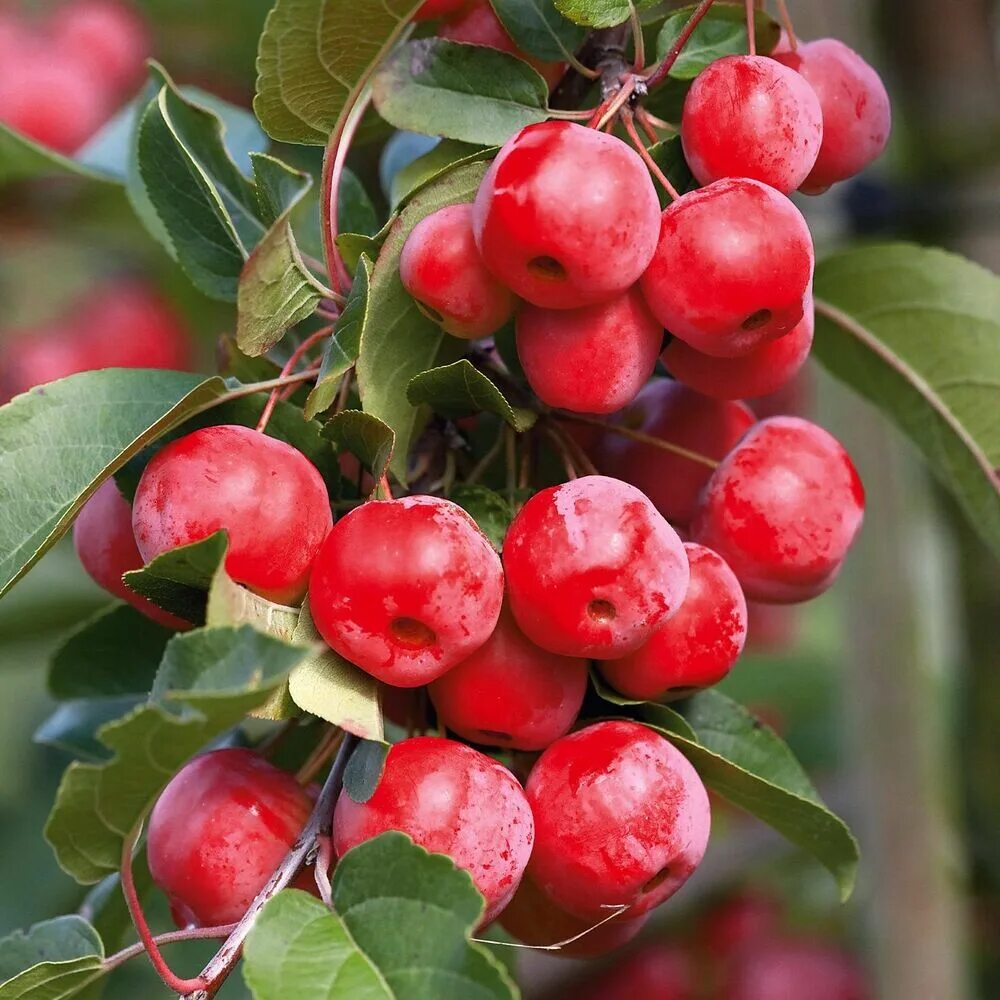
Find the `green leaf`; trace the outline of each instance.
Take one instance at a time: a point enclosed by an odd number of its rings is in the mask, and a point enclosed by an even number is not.
[[[97,737],[115,755],[104,765],[72,763],[65,773],[44,833],[62,868],[80,883],[94,883],[118,868],[123,840],[151,806],[166,783],[190,757],[243,719],[246,713],[260,705],[286,678],[289,670],[302,659],[305,651],[263,634],[248,626],[204,629],[176,636],[168,645],[149,702],[100,729]]]
[[[25,393],[0,409],[0,529],[0,597],[66,532],[77,512],[102,481],[152,441],[201,406],[223,395],[226,388],[222,379],[165,371],[108,369],[74,375]]]
[[[338,191],[338,227],[341,231],[372,235],[377,233],[380,227],[378,214],[364,186],[354,172],[345,168],[341,176]]]
[[[676,79],[692,79],[712,62],[725,56],[747,54],[748,46],[746,13],[742,5],[728,4],[717,4],[703,17],[686,43],[668,75]],[[664,22],[657,40],[657,59],[662,59],[679,37],[695,8],[693,5],[677,10]],[[777,44],[780,36],[780,26],[762,10],[755,12],[755,30],[757,53],[763,55],[770,53]]]
[[[90,924],[79,916],[69,915],[36,924],[27,932],[16,931],[0,941],[0,1000],[62,1000],[78,993],[103,973],[104,946],[98,934]]]
[[[629,0],[555,0],[555,6],[562,15],[577,24],[598,28],[611,27],[625,22],[630,16],[630,7]],[[656,6],[661,0],[635,0],[635,8],[642,9]]]
[[[314,624],[306,601],[301,609],[298,623],[293,639],[298,644],[313,649],[291,672],[288,682],[291,698],[301,708],[364,739],[382,741],[384,733],[378,686],[372,677],[341,657],[324,643]]]
[[[126,573],[123,578],[127,586],[159,607],[194,623],[204,622],[207,602],[207,594],[217,571],[222,564],[228,547],[228,535],[221,529],[202,540],[164,552],[150,561],[144,568]]]
[[[153,234],[159,238],[166,233],[167,247],[194,283],[207,296],[234,301],[244,261],[271,225],[279,222],[309,188],[310,178],[263,154],[251,154],[254,177],[252,182],[240,172],[225,146],[222,121],[213,112],[186,100],[168,79],[156,99],[147,106],[139,125],[137,146],[138,168],[147,198],[161,224]]]
[[[48,677],[49,693],[61,700],[96,698],[104,699],[132,695],[145,695],[150,689],[167,643],[174,633],[127,605],[115,605],[103,610],[86,622],[61,645],[53,656]]]
[[[135,696],[123,696],[111,699],[95,698],[64,702],[37,728],[33,736],[33,741],[38,744],[52,747],[70,754],[77,759],[98,762],[106,760],[109,755],[107,749],[98,739],[96,734],[103,725],[122,716],[134,708],[140,699]]]
[[[498,552],[502,551],[503,542],[514,515],[513,509],[506,499],[499,494],[485,487],[474,484],[458,484],[451,490],[450,499],[464,509],[472,517],[493,546]]]
[[[399,276],[399,260],[403,245],[411,230],[423,218],[444,206],[472,202],[486,168],[485,164],[477,162],[459,166],[438,178],[415,196],[392,225],[373,270],[367,311],[356,370],[363,409],[385,422],[396,434],[396,442],[391,468],[398,481],[406,483],[408,451],[424,414],[407,400],[406,391],[411,378],[434,366],[445,335],[439,326],[424,316],[403,286]]]
[[[373,80],[372,91],[376,109],[385,120],[396,127],[484,145],[501,144],[522,127],[546,120],[547,86],[537,71],[518,58],[491,48],[458,43],[438,38],[427,38],[406,43],[395,51],[380,67]]]
[[[350,758],[344,772],[343,788],[353,801],[359,803],[367,802],[374,793],[383,773],[386,757],[390,749],[390,744],[380,741],[362,740],[355,749]]]
[[[563,62],[582,45],[587,35],[585,28],[568,20],[559,13],[553,0],[490,0],[499,19],[519,49],[541,60],[552,62]]]
[[[817,325],[814,353],[830,372],[877,406],[913,440],[944,487],[955,496],[971,522],[994,551],[1000,553],[1000,372],[1000,277],[954,254],[905,244],[890,244],[842,252],[819,263],[815,278]]]
[[[78,161],[62,155],[37,143],[0,122],[0,188],[9,183],[43,177],[64,176],[109,183],[115,183],[116,177],[107,171],[88,166]]]
[[[483,160],[492,159],[499,147],[494,146],[486,147],[447,139],[441,141],[425,154],[418,157],[402,168],[393,176],[390,191],[392,206],[399,207],[423,187],[449,170],[461,164]]]
[[[346,304],[338,319],[332,335],[326,343],[319,374],[304,408],[305,416],[310,419],[327,410],[334,403],[343,376],[356,364],[369,304],[369,289],[373,266],[369,258],[362,254]]]
[[[708,690],[687,700],[685,719],[695,733],[696,741],[677,731],[674,720],[676,714],[663,706],[647,703],[638,708],[642,719],[659,730],[686,755],[710,789],[773,827],[787,839],[819,860],[833,875],[845,901],[852,893],[858,860],[858,846],[846,824],[823,804],[804,771],[783,740],[735,702],[719,692]]]
[[[470,1000],[512,1000],[518,993],[504,968],[485,947],[467,940],[485,909],[483,900],[467,872],[457,869],[449,858],[424,851],[403,834],[392,831],[359,845],[340,858],[333,877],[334,908],[358,947],[378,969],[390,991],[389,995],[400,1000],[442,1000],[445,996]],[[385,934],[386,927],[393,927],[393,934]]]
[[[255,1000],[280,1000],[292,996],[336,998],[355,1000],[392,1000],[393,995],[377,970],[354,942],[340,918],[321,902],[303,891],[291,889],[280,893],[269,901],[257,917],[245,944],[243,974]]]
[[[679,194],[684,194],[698,186],[684,156],[679,133],[649,147],[648,152]],[[661,208],[667,207],[672,200],[669,194],[657,183],[657,192],[660,199]]]
[[[609,686],[597,668],[592,665],[590,671],[590,679],[596,693],[603,701],[625,708],[640,706],[640,714],[649,721],[654,722],[660,728],[690,740],[697,741],[697,735],[687,720],[672,708],[662,704],[629,698],[619,693]]]
[[[450,365],[429,370],[413,378],[407,388],[407,397],[414,406],[427,404],[443,416],[455,418],[488,411],[498,416],[519,432],[527,431],[537,421],[537,413],[529,409],[512,406],[493,382],[465,358]]]
[[[376,481],[386,474],[393,454],[394,436],[392,429],[382,421],[368,413],[354,410],[348,410],[335,415],[324,428],[324,435],[333,441],[339,453],[349,452],[355,455],[372,474]]]
[[[412,0],[277,0],[269,15],[259,45],[257,64],[258,76],[254,109],[264,129],[275,139],[287,142],[324,145],[346,112],[354,105],[372,70],[398,38],[419,3]]]

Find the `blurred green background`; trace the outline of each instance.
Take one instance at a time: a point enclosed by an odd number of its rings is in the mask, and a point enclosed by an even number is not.
[[[842,908],[829,877],[758,824],[719,807],[707,862],[642,940],[688,945],[693,930],[718,901],[750,886],[782,902],[788,935],[815,938],[851,952],[864,967],[874,996],[902,1000],[1000,996],[1000,769],[996,752],[1000,719],[1000,569],[942,492],[929,480],[911,447],[869,408],[815,370],[774,406],[815,413],[854,454],[869,494],[867,525],[838,587],[811,605],[754,621],[754,648],[724,684],[728,692],[752,705],[784,734],[833,806],[850,820],[862,844],[863,862],[855,898]],[[994,0],[789,1],[801,37],[839,36],[882,71],[894,100],[895,128],[890,153],[872,173],[816,199],[801,200],[822,251],[852,241],[901,236],[955,248],[994,270],[1000,270],[1000,37]],[[108,601],[78,567],[71,545],[64,541],[0,606],[0,933],[78,907],[83,893],[57,867],[40,833],[68,755],[31,741],[36,728],[55,707],[45,691],[46,659],[70,629]],[[200,340],[203,362],[210,366],[215,339],[233,327],[232,310],[204,300],[140,229],[119,192],[58,182],[0,191],[0,333],[59,314],[98,276],[138,272],[149,276],[179,308]],[[159,58],[176,77],[247,105],[252,95],[254,48],[269,0],[143,0]],[[592,981],[594,969],[539,953],[516,956],[527,998],[577,996],[580,975]],[[113,998],[169,996],[139,960],[107,992]],[[173,950],[177,969],[195,968],[208,946]],[[372,196],[379,191],[374,169],[362,159],[354,165]],[[220,994],[233,1000],[246,994],[236,981]],[[168,927],[167,915],[153,910],[157,927]]]

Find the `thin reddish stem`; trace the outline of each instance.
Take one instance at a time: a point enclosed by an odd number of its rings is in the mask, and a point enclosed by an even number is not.
[[[633,115],[627,111],[622,113],[621,119],[632,143],[650,171],[656,178],[673,201],[677,201],[680,196],[676,189],[650,155],[636,129],[633,120]]]
[[[645,47],[640,18],[635,3],[629,0],[630,16],[630,22],[632,34],[634,51],[633,70],[637,73],[641,72],[645,65]]]
[[[754,4],[754,0],[745,0],[746,19],[748,38],[748,53],[752,56],[756,56],[755,10]]]
[[[697,7],[692,13],[684,28],[662,60],[645,78],[646,87],[651,90],[663,81],[667,76],[696,27],[712,6],[715,0],[701,0]]]
[[[156,945],[162,945],[197,940],[224,939],[235,929],[236,923],[216,926],[188,928],[156,935],[153,939]],[[105,974],[113,971],[129,960],[142,954],[146,953],[146,947],[141,941],[107,957],[103,962],[101,968]]]
[[[299,385],[292,385],[286,387],[280,391],[279,401],[283,402],[288,400],[298,389]],[[314,374],[318,372],[322,365],[322,359],[317,359],[302,369],[302,374]]]
[[[130,914],[142,946],[146,952],[156,972],[168,989],[179,994],[186,994],[203,989],[207,986],[206,978],[183,979],[174,974],[161,953],[144,914],[135,884],[132,869],[132,855],[142,826],[138,826],[124,841],[121,858],[120,877],[123,894]]]
[[[339,188],[351,142],[371,99],[370,91],[360,97],[352,109],[331,135],[324,156],[321,183],[321,225],[328,272],[333,287],[345,294],[350,290],[351,278],[336,245],[338,230],[338,210]]]
[[[604,102],[598,108],[588,123],[588,127],[595,128],[599,130],[605,127],[608,123],[613,121],[614,117],[630,98],[635,88],[635,78],[630,76],[618,91],[613,94]]]
[[[380,493],[382,499],[391,500],[393,497],[387,474],[383,474],[380,479],[378,486],[378,493]]]
[[[642,108],[640,106],[635,113],[635,118],[639,123],[649,140],[654,144],[660,141],[660,137]]]
[[[798,40],[793,25],[787,5],[786,0],[777,0],[779,15],[781,21],[788,39],[788,43],[792,52],[796,52],[798,47]]]
[[[291,374],[298,362],[306,352],[318,342],[331,334],[334,326],[328,325],[315,332],[302,341],[289,357],[281,371],[279,377],[284,378]],[[256,427],[257,431],[262,433],[266,428],[283,388],[277,387],[272,390]]]

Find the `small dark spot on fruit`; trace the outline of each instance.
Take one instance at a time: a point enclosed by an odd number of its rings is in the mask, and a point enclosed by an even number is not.
[[[554,258],[549,256],[538,256],[528,262],[527,269],[535,278],[548,281],[561,281],[567,279],[566,271],[562,264]]]
[[[417,650],[426,648],[433,644],[436,638],[434,631],[423,623],[415,619],[406,617],[400,617],[393,620],[390,625],[390,632],[396,643],[406,649]]]
[[[603,624],[608,623],[614,620],[616,616],[616,610],[614,605],[608,601],[595,599],[590,602],[587,607],[587,612],[591,619],[598,623]]]
[[[762,309],[755,312],[746,318],[741,325],[743,330],[755,330],[767,324],[772,319],[772,312],[768,309]]]

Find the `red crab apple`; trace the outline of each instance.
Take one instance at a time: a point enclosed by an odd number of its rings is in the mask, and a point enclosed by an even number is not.
[[[682,541],[639,489],[606,476],[588,476],[536,493],[514,518],[505,540],[503,558],[511,609],[520,628],[538,646],[563,655],[607,659],[623,655],[638,647],[680,606],[688,585],[689,571]]]
[[[450,730],[469,742],[529,751],[541,750],[569,731],[579,713],[587,688],[588,662],[583,659],[563,656],[545,651],[527,639],[518,627],[511,613],[505,607],[494,631],[485,644],[430,685],[429,694],[440,721]]]
[[[713,907],[702,920],[697,932],[698,943],[707,956],[716,964],[729,959],[738,953],[773,939],[779,926],[781,913],[777,900],[761,891],[748,888],[733,894]]]
[[[838,948],[825,943],[791,939],[774,939],[744,950],[730,968],[721,995],[728,1000],[800,1000],[805,987],[810,1000],[868,1000],[872,995],[863,973],[853,958]]]
[[[815,321],[811,290],[806,297],[803,317],[790,332],[779,338],[761,344],[746,354],[733,358],[718,358],[701,353],[679,339],[672,340],[661,355],[663,363],[676,378],[698,392],[716,399],[745,399],[771,395],[790,383],[801,370],[808,358],[813,340]]]
[[[494,919],[514,894],[531,853],[534,836],[532,814],[521,786],[504,766],[468,746],[438,737],[415,737],[394,744],[387,755],[382,776],[372,797],[360,804],[342,792],[335,808],[333,823],[334,846],[338,857],[358,844],[393,829],[406,834],[427,851],[449,855],[458,867],[467,870],[486,901],[483,925]]]
[[[647,168],[634,150],[613,136],[566,121],[549,121],[524,127],[502,147],[481,184],[474,204],[473,223],[476,241],[487,267],[517,294],[538,307],[568,309],[604,301],[626,291],[644,271],[656,247],[660,208]]]
[[[773,417],[756,424],[720,464],[706,486],[691,530],[694,540],[717,551],[731,566],[748,598],[764,602],[793,603],[815,597],[831,585],[862,523],[865,491],[851,459],[839,442],[819,426],[797,417]]]
[[[303,598],[314,559],[333,522],[328,494],[319,470],[300,452],[286,443],[239,425],[218,425],[199,429],[166,445],[151,459],[140,479],[133,506],[133,527],[139,551],[146,562],[166,551],[204,539],[220,529],[228,532],[229,546],[225,561],[226,572],[237,582],[272,601],[288,605]]]
[[[695,690],[716,684],[728,674],[742,652],[747,637],[747,606],[742,590],[733,572],[717,553],[694,543],[685,543],[690,567],[690,581],[685,600],[675,615],[657,630],[643,646],[622,658],[600,663],[601,673],[614,688],[628,697],[649,700],[683,696]]]
[[[887,143],[891,127],[891,108],[888,94],[878,74],[860,55],[838,40],[826,38],[798,45],[797,50],[778,53],[773,58],[800,73],[817,94],[823,117],[823,139],[815,165],[800,187],[806,193],[821,193],[834,183],[857,174],[881,155]]]
[[[676,382],[660,378],[646,385],[633,402],[615,418],[615,423],[647,434],[711,460],[721,460],[756,420],[752,411],[741,402],[712,399]],[[693,517],[698,496],[712,472],[709,465],[608,430],[603,435],[599,450],[599,467],[606,473],[633,485],[645,493],[663,516],[676,525],[686,526]]]
[[[669,1000],[695,1000],[703,995],[700,987],[702,983],[691,957],[682,947],[653,940],[602,972],[579,993],[574,994],[580,1000]]]
[[[599,919],[609,914],[609,907],[630,907],[624,916],[636,917],[665,901],[681,887],[702,860],[709,834],[710,812],[707,793],[690,762],[674,747],[655,731],[631,721],[603,721],[557,740],[542,754],[530,774],[525,790],[535,818],[536,840],[530,863],[530,876],[554,903],[582,919]]]
[[[578,958],[595,957],[618,949],[636,936],[649,918],[646,914],[630,919],[623,914],[597,926],[593,920],[582,920],[560,909],[541,891],[530,877],[524,876],[513,898],[501,914],[499,922],[504,929],[522,943],[537,947],[569,942],[552,953],[564,957]],[[573,941],[579,935],[584,935]]]
[[[149,868],[154,881],[170,898],[178,924],[223,925],[239,919],[276,869],[307,822],[313,807],[312,799],[291,775],[278,769],[254,752],[244,749],[221,749],[193,758],[171,780],[158,799],[150,817],[147,844]]]
[[[685,100],[681,122],[681,135],[685,158],[702,186],[725,177],[747,177],[763,182],[787,195],[799,187],[815,164],[823,133],[823,118],[817,94],[801,76],[780,63],[763,56],[735,55],[715,60],[697,76]]]
[[[515,300],[511,292],[490,273],[480,259],[472,232],[471,205],[455,205],[440,209],[420,221],[407,237],[400,259],[400,277],[404,286],[427,314],[450,334],[465,339],[474,339],[494,333],[510,319],[514,312]]]
[[[458,42],[489,47],[517,57],[531,65],[542,77],[551,91],[565,71],[565,63],[542,61],[528,55],[519,49],[496,14],[489,0],[473,0],[470,4],[449,19],[438,32],[439,37]]]
[[[571,310],[546,309],[526,304],[518,313],[516,334],[517,352],[530,386],[545,404],[581,413],[610,413],[631,402],[652,373],[663,341],[663,327],[650,313],[636,285],[621,295],[599,304]]]
[[[729,177],[682,196],[663,211],[659,241],[651,262],[641,278],[641,288],[652,311],[669,332],[703,353],[721,357],[736,357],[791,331],[802,318],[813,272],[814,256],[811,236],[801,213],[783,194],[756,180]]]
[[[73,537],[78,558],[89,576],[104,589],[125,601],[156,622],[172,629],[189,629],[190,624],[161,609],[129,588],[122,579],[124,573],[142,568],[143,562],[136,545],[132,527],[132,509],[117,487],[114,479],[107,479],[82,508],[74,524]]]
[[[451,501],[429,496],[413,496],[400,499],[368,502],[340,518],[318,554],[310,588],[310,610],[322,637],[339,653],[383,682],[400,687],[415,687],[435,679],[472,654],[488,640],[499,618],[503,595],[503,575],[499,557],[468,514]]]

